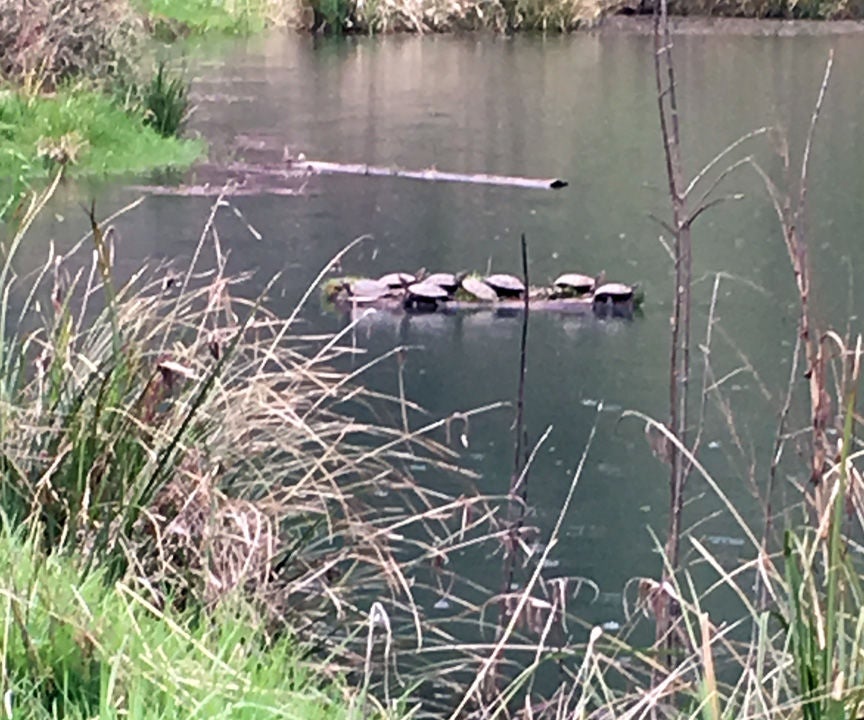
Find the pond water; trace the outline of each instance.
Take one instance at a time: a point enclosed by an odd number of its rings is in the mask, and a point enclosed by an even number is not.
[[[265,37],[234,41],[189,58],[198,105],[190,128],[207,136],[217,157],[241,135],[260,136],[317,159],[445,170],[567,178],[570,187],[556,192],[353,177],[318,177],[301,197],[255,196],[232,201],[261,237],[226,212],[219,223],[221,242],[230,252],[229,271],[253,269],[261,283],[279,270],[275,304],[290,308],[326,262],[356,235],[372,235],[342,262],[345,272],[378,274],[394,269],[520,271],[519,233],[527,233],[532,280],[544,283],[564,271],[598,272],[645,287],[644,313],[631,321],[531,314],[525,416],[531,442],[552,427],[529,476],[531,519],[547,532],[557,517],[593,422],[599,426],[560,543],[552,552],[555,573],[588,577],[597,584],[606,601],[584,608],[589,621],[620,620],[619,592],[632,576],[660,571],[649,528],[665,531],[668,472],[650,453],[640,421],[619,418],[625,408],[663,418],[667,410],[671,265],[650,214],[666,216],[667,204],[649,36],[623,33],[503,38],[489,36],[316,39],[276,33]],[[814,250],[816,311],[842,328],[863,300],[851,277],[864,263],[860,229],[864,226],[863,35],[827,35],[780,38],[729,34],[675,38],[688,172],[692,173],[742,133],[767,124],[788,128],[792,147],[800,149],[830,47],[837,51],[834,72],[812,159],[808,226]],[[729,178],[720,189],[745,196],[704,216],[695,231],[696,314],[693,337],[703,343],[714,275],[722,272],[711,361],[723,392],[734,415],[742,456],[714,402],[707,409],[703,460],[732,500],[753,519],[759,517],[747,479],[749,469],[764,484],[795,337],[795,289],[776,219],[754,172],[745,169]],[[359,329],[356,342],[379,354],[400,343],[419,347],[407,356],[406,393],[436,417],[515,397],[519,363],[520,320],[479,316],[461,318],[421,316],[400,324],[383,316]],[[121,261],[131,269],[147,257],[189,258],[208,213],[209,199],[154,196],[120,221]],[[482,475],[478,486],[491,493],[506,491],[512,469],[512,408],[485,415],[471,423],[464,462]],[[705,518],[694,532],[728,558],[747,552],[728,513],[698,478],[692,482],[687,524]],[[98,190],[103,214],[131,200],[137,194],[117,186]],[[771,143],[762,137],[734,156],[751,152],[773,173],[779,168]],[[315,329],[333,330],[345,323],[312,303],[304,316]],[[61,242],[81,215],[68,207],[45,231]],[[396,393],[396,364],[392,361],[369,376],[369,382]],[[474,567],[465,570],[497,590],[499,580]],[[433,473],[416,468],[419,481],[436,483]],[[805,468],[790,462],[789,472],[803,478]]]

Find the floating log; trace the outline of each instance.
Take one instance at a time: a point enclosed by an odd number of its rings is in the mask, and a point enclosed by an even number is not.
[[[193,168],[192,183],[178,186],[164,185],[132,186],[135,190],[147,192],[154,195],[199,196],[204,197],[224,194],[234,196],[266,194],[288,196],[304,195],[310,174],[348,174],[355,175],[404,178],[436,182],[455,182],[537,189],[559,189],[567,186],[567,181],[558,179],[542,179],[481,174],[465,174],[444,172],[433,169],[414,171],[360,164],[347,164],[287,158],[284,162],[266,162],[254,163],[243,161],[234,161],[226,164],[200,163]]]
[[[248,163],[241,160],[226,164],[208,163],[197,163],[191,173],[187,173],[187,183],[178,185],[134,185],[131,189],[155,195],[171,195],[185,197],[246,196],[268,195],[289,196],[298,196],[305,195],[309,174],[297,169],[292,169],[283,163]]]
[[[144,192],[156,196],[203,197],[211,198],[223,195],[233,197],[256,196],[265,195],[286,196],[290,197],[304,195],[305,190],[281,187],[277,187],[234,185],[206,185],[182,185],[178,186],[156,185],[134,185],[127,188],[137,192]]]
[[[485,174],[466,174],[440,171],[433,168],[415,171],[362,164],[346,164],[333,162],[288,158],[286,161],[291,168],[319,174],[345,174],[367,176],[394,177],[436,182],[454,182],[480,184],[537,189],[560,189],[569,185],[565,179],[543,179]]]
[[[491,313],[498,316],[516,316],[524,312],[525,303],[523,299],[500,299],[496,301],[481,301],[449,300],[440,302],[434,309],[413,309],[405,307],[404,298],[398,295],[374,299],[364,298],[354,298],[341,294],[328,297],[325,291],[325,298],[332,309],[341,312],[354,314],[365,309],[388,312],[395,314],[436,314],[449,315],[465,313]],[[611,303],[595,303],[592,296],[581,297],[559,298],[536,296],[530,297],[528,303],[530,311],[550,312],[560,314],[585,315],[593,313],[602,317],[620,317],[631,318],[638,304],[633,299]]]
[[[373,300],[356,302],[349,298],[340,298],[334,301],[335,306],[366,308],[396,312],[428,313],[436,312],[445,314],[490,311],[506,315],[522,313],[525,304],[523,299],[499,300],[495,302],[450,300],[441,302],[435,309],[416,310],[406,309],[402,297],[386,297]],[[591,298],[563,298],[545,299],[529,299],[530,310],[541,310],[558,312],[583,314],[592,310],[593,303]]]

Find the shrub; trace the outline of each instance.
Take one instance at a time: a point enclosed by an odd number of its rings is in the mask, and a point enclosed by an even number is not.
[[[120,78],[131,74],[137,60],[143,24],[127,0],[0,0],[0,77],[19,82],[26,79],[37,87],[52,90],[64,80],[83,77],[97,79],[109,77]]]

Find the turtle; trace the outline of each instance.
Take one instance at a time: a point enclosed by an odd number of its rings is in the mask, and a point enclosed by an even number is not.
[[[390,294],[390,289],[386,284],[379,281],[367,278],[357,278],[359,279],[347,280],[342,283],[341,289],[345,291],[352,300],[356,302],[374,302]]]
[[[422,283],[430,283],[438,286],[444,289],[449,293],[455,292],[459,285],[459,281],[453,273],[439,272],[422,278]]]
[[[497,294],[499,298],[520,298],[524,293],[526,288],[523,282],[518,278],[512,275],[504,274],[494,274],[485,278],[484,282],[492,288]]]
[[[461,289],[471,300],[491,302],[497,301],[498,295],[494,289],[477,277],[470,276],[462,277],[460,283]]]
[[[425,281],[410,284],[407,288],[404,303],[405,307],[410,309],[433,310],[437,308],[439,302],[447,300],[450,296],[447,290],[436,284]]]
[[[597,285],[602,284],[604,279],[603,273],[597,278],[578,273],[566,273],[559,276],[554,282],[554,289],[556,297],[577,297],[591,293]]]
[[[607,283],[601,285],[594,290],[594,300],[595,304],[623,302],[632,300],[636,289],[632,286],[621,283]]]
[[[383,283],[392,289],[404,288],[411,284],[417,282],[417,278],[413,274],[402,272],[393,272],[384,275],[377,280],[382,283]]]

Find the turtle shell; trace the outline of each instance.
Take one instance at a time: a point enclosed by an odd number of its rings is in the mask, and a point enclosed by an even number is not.
[[[595,282],[595,278],[578,273],[565,273],[560,276],[554,281],[554,285],[558,288],[565,290],[571,290],[582,293],[590,292],[594,288]]]
[[[459,282],[454,274],[442,272],[432,274],[422,280],[423,283],[430,283],[443,288],[449,292],[453,292],[457,289]]]
[[[378,280],[363,278],[347,282],[346,287],[351,296],[356,299],[376,300],[390,294],[390,288],[384,283]]]
[[[413,298],[430,301],[441,300],[447,299],[449,296],[448,292],[441,286],[426,280],[421,282],[415,283],[408,286],[407,291],[408,295]]]
[[[377,280],[393,289],[405,287],[416,282],[417,278],[412,274],[401,272],[393,272],[384,275]]]
[[[634,294],[634,287],[620,283],[606,283],[596,288],[594,292],[594,297],[595,301],[604,302],[610,300],[614,302],[619,301],[624,301],[632,299]]]
[[[498,298],[498,294],[493,288],[481,280],[475,277],[464,277],[461,282],[461,288],[468,294],[481,301],[495,302]]]
[[[484,282],[495,290],[499,297],[520,297],[525,291],[525,285],[520,279],[512,275],[504,274],[494,274],[485,278]]]

